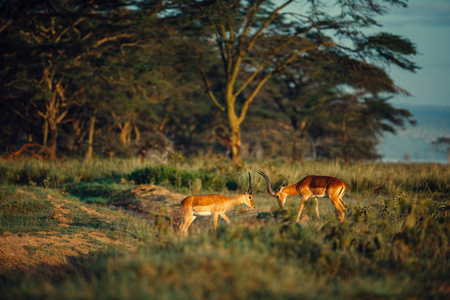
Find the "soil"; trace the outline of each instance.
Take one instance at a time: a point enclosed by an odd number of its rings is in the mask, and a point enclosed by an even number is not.
[[[182,222],[183,217],[180,208],[180,203],[187,195],[172,192],[161,186],[149,185],[140,185],[130,191],[129,196],[123,199],[123,204],[117,203],[122,208],[133,211],[134,213],[143,217],[154,223],[158,222],[158,218],[165,218],[177,233],[179,226]],[[231,222],[241,222],[250,223],[254,222],[256,216],[260,210],[251,210],[243,205],[241,205],[230,211],[226,214],[230,218]],[[194,233],[212,228],[212,217],[208,216],[198,216],[189,228],[189,232]],[[138,200],[136,205],[130,204],[133,200]],[[221,222],[226,223],[223,219],[219,218],[219,225]],[[238,215],[240,218],[233,218]]]
[[[95,230],[88,233],[72,234],[61,234],[57,232],[43,232],[28,234],[12,234],[5,231],[0,238],[0,278],[25,278],[29,277],[59,279],[70,273],[81,272],[77,266],[77,258],[84,256],[89,257],[89,253],[108,248],[108,245],[117,245],[119,242],[126,252],[134,252],[139,245],[133,244],[127,244],[106,237],[104,233]],[[186,196],[178,193],[174,193],[162,187],[153,185],[139,185],[128,193],[122,202],[116,202],[117,207],[149,220],[148,222],[158,224],[159,219],[163,218],[168,221],[176,233],[182,221],[182,217],[180,209],[180,203]],[[52,218],[58,221],[59,226],[66,227],[72,226],[73,221],[70,217],[70,211],[65,204],[76,205],[75,209],[80,210],[109,222],[95,207],[90,205],[53,197],[49,194],[46,198],[51,201],[53,208]],[[258,210],[250,210],[243,206],[239,206],[227,214],[232,222],[243,222],[250,223],[255,222]],[[198,217],[188,230],[192,234],[212,228],[212,217]],[[219,222],[226,222],[219,218]],[[237,214],[240,218],[234,218]]]
[[[0,278],[5,277],[11,279],[15,279],[32,277],[41,278],[47,278],[58,280],[71,273],[74,273],[82,271],[77,267],[80,263],[78,259],[84,256],[88,260],[90,253],[103,251],[112,245],[119,246],[126,251],[134,251],[139,246],[135,244],[127,244],[122,241],[115,240],[108,237],[102,232],[93,230],[88,233],[66,234],[62,234],[57,230],[54,231],[36,232],[28,234],[13,234],[6,231],[0,237]],[[101,218],[104,222],[111,223],[106,216],[99,212],[93,207],[72,201],[57,198],[47,195],[47,198],[53,206],[53,213],[50,217],[58,221],[58,226],[65,227],[70,227],[73,221],[70,217],[70,209],[64,208],[67,203],[76,209],[83,211],[88,214]]]

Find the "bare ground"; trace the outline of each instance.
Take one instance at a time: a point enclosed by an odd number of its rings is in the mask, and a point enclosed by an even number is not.
[[[80,257],[85,257],[89,260],[89,254],[95,252],[100,252],[105,250],[112,246],[118,246],[125,251],[133,251],[139,246],[135,244],[129,244],[107,237],[104,232],[97,230],[89,230],[89,232],[83,232],[71,234],[63,234],[57,228],[53,231],[49,231],[35,232],[27,234],[12,234],[8,232],[4,232],[0,239],[0,277],[15,278],[40,277],[51,278],[57,280],[69,273],[73,273],[78,272],[77,265]],[[70,216],[71,212],[66,205],[69,204],[74,209],[99,218],[104,222],[111,224],[111,216],[104,215],[97,210],[96,207],[85,205],[79,202],[56,198],[48,194],[47,198],[51,203],[53,207],[53,214],[49,217],[57,221],[59,227],[68,227],[73,226],[73,221]]]
[[[127,205],[125,209],[134,211],[136,214],[141,215],[146,218],[151,222],[157,222],[159,218],[163,217],[170,222],[174,230],[178,232],[178,228],[182,221],[182,214],[180,208],[180,203],[187,195],[172,192],[161,186],[149,185],[140,185],[130,191],[130,197],[139,201],[139,205]],[[241,222],[250,223],[255,222],[255,217],[261,210],[256,209],[251,210],[243,205],[237,207],[226,214],[230,217],[231,222]],[[192,233],[196,233],[200,231],[207,230],[212,226],[212,217],[197,217],[188,230]],[[129,198],[124,199],[124,203],[128,203],[131,199]],[[219,223],[226,222],[219,217]]]
[[[80,271],[77,265],[79,258],[84,256],[89,257],[90,253],[106,249],[110,246],[120,245],[125,252],[134,252],[139,245],[126,243],[109,238],[102,232],[92,229],[88,233],[62,234],[56,230],[52,233],[48,231],[28,234],[12,234],[5,231],[0,238],[0,277],[13,278],[39,277],[50,278],[57,280],[70,273],[75,273]],[[163,187],[152,185],[139,185],[128,193],[122,203],[115,203],[120,208],[147,219],[151,223],[157,224],[160,218],[164,218],[176,232],[182,221],[182,217],[180,209],[180,202],[186,195],[171,192]],[[71,217],[71,210],[67,208],[70,203],[71,208],[81,211],[110,223],[111,217],[105,216],[94,206],[75,201],[57,198],[48,195],[47,198],[53,206],[53,213],[50,217],[58,222],[58,226],[65,227],[73,226],[73,221]],[[242,222],[249,223],[258,222],[255,217],[260,210],[250,210],[242,205],[227,214],[232,222]],[[193,234],[213,228],[211,217],[198,217],[188,230]],[[18,189],[19,193],[29,193]],[[131,202],[137,204],[125,204]],[[223,219],[218,222],[225,222]]]

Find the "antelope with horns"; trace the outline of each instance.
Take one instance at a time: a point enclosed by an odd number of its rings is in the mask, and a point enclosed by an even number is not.
[[[301,195],[302,197],[296,220],[298,223],[303,208],[309,197],[312,196],[316,198],[315,207],[315,211],[319,220],[320,218],[318,208],[318,198],[328,197],[341,215],[338,217],[341,222],[344,220],[345,211],[347,206],[342,199],[347,187],[343,181],[335,177],[311,175],[307,176],[297,183],[288,186],[282,185],[274,192],[272,191],[270,181],[267,175],[261,171],[257,172],[266,180],[268,193],[276,198],[280,207],[284,206],[287,196]]]
[[[252,209],[256,208],[253,201],[253,193],[250,173],[248,173],[249,177],[249,187],[248,191],[233,197],[227,197],[219,194],[203,195],[195,195],[187,197],[181,201],[181,209],[183,216],[183,221],[179,227],[182,238],[183,237],[187,236],[188,229],[196,217],[197,216],[206,216],[213,215],[214,230],[217,228],[218,218],[219,214],[228,224],[230,221],[225,212],[241,204],[245,204]]]

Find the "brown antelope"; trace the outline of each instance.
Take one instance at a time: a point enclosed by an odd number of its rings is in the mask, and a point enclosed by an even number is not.
[[[316,198],[315,207],[315,211],[319,220],[318,202],[318,198],[326,197],[330,199],[332,203],[340,213],[339,219],[342,223],[344,219],[345,211],[347,206],[342,199],[347,187],[343,181],[335,177],[311,175],[307,176],[297,183],[287,186],[283,185],[274,192],[271,190],[269,177],[261,171],[257,172],[266,180],[268,193],[276,198],[280,207],[284,206],[287,196],[302,195],[299,209],[296,220],[298,223],[303,208],[309,197],[312,196]]]
[[[249,187],[248,191],[233,197],[227,197],[219,194],[203,195],[197,195],[189,196],[182,200],[181,205],[181,209],[183,216],[183,221],[179,227],[180,231],[182,237],[186,236],[189,227],[197,216],[206,216],[213,215],[214,229],[217,229],[218,218],[219,214],[228,224],[230,221],[225,212],[241,204],[245,204],[252,209],[256,208],[253,201],[253,193],[250,172],[249,174]]]

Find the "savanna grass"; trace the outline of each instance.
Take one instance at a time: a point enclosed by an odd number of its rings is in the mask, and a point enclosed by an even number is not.
[[[268,216],[273,222],[245,225],[219,226],[217,233],[207,232],[194,236],[182,242],[176,238],[166,239],[164,243],[153,243],[136,254],[114,257],[101,262],[83,276],[68,279],[61,284],[47,283],[45,288],[30,288],[25,295],[29,297],[103,299],[113,298],[202,299],[259,299],[288,298],[341,299],[382,298],[409,299],[414,298],[445,298],[449,275],[449,231],[450,219],[447,211],[443,214],[438,205],[411,201],[400,194],[379,210],[373,209],[369,212],[354,208],[344,224],[331,219],[319,224],[304,225],[293,222],[293,214],[287,210]]]
[[[220,189],[228,190],[226,182],[234,179],[236,189],[243,191],[248,188],[248,170],[253,176],[253,188],[258,197],[276,204],[265,192],[265,181],[255,173],[261,169],[270,176],[274,187],[283,183],[295,183],[308,174],[338,176],[350,187],[346,196],[352,200],[344,223],[339,223],[331,213],[322,214],[322,221],[313,220],[302,224],[293,222],[298,204],[274,211],[269,204],[251,223],[219,226],[218,231],[206,230],[181,242],[171,227],[162,221],[151,225],[128,214],[106,221],[100,218],[73,214],[78,230],[102,230],[110,236],[125,235],[127,241],[147,241],[138,253],[94,259],[84,274],[67,278],[61,282],[45,281],[25,281],[16,287],[9,288],[4,295],[8,298],[85,299],[135,298],[176,299],[297,298],[330,299],[393,298],[399,299],[424,298],[444,299],[449,296],[450,236],[449,167],[444,165],[357,163],[347,165],[339,161],[290,163],[281,161],[245,162],[239,166],[234,166],[228,161],[214,157],[180,162],[175,165],[144,165],[131,161],[100,161],[91,163],[63,162],[48,164],[7,166],[8,175],[4,175],[2,180],[18,184],[17,178],[28,178],[20,184],[33,187],[33,181],[49,191],[60,191],[60,184],[81,184],[78,193],[87,197],[112,199],[118,195],[110,187],[122,179],[133,180],[131,174],[145,174],[146,183],[156,183],[156,178],[164,178],[159,183],[176,190],[191,191],[196,179],[203,192],[209,184],[201,175],[206,174],[212,178],[222,178]],[[6,204],[4,209],[9,212],[40,211],[41,207],[31,204]],[[50,186],[36,179],[50,176],[57,173]],[[1,200],[15,201],[10,192],[4,192]],[[69,179],[76,174],[79,179]],[[40,173],[39,166],[45,170]]]
[[[43,194],[37,195],[27,191],[10,187],[2,187],[0,190],[0,236],[6,231],[14,234],[21,233],[19,234],[41,231],[50,231],[58,222],[48,217],[52,215],[53,207]]]
[[[123,179],[146,184],[158,184],[185,192],[193,190],[196,185],[207,191],[240,190],[246,190],[248,186],[247,172],[252,172],[254,187],[259,190],[264,190],[265,182],[256,172],[261,169],[270,177],[274,188],[284,183],[291,184],[297,182],[307,175],[324,175],[335,176],[343,180],[349,187],[348,192],[357,197],[371,195],[383,195],[394,196],[399,192],[409,192],[448,197],[450,193],[450,169],[448,165],[436,164],[402,164],[366,163],[362,162],[346,164],[338,160],[319,162],[314,161],[288,162],[277,160],[246,162],[239,165],[234,165],[228,160],[215,156],[186,160],[182,163],[161,165],[148,161],[142,162],[138,159],[101,159],[89,161],[69,160],[54,162],[48,162],[33,160],[10,162],[0,161],[0,182],[12,184],[33,185],[56,188],[64,185],[91,182],[102,182],[109,179],[118,182]]]
[[[47,187],[59,187],[64,184],[71,183],[90,182],[114,178],[119,178],[124,175],[153,164],[150,162],[141,163],[139,159],[117,159],[112,160],[106,159],[98,159],[85,161],[81,160],[71,159],[56,161],[28,160],[14,161],[0,161],[0,182],[12,184],[25,184],[42,186]]]
[[[293,162],[280,160],[254,161],[244,162],[237,166],[218,156],[205,159],[192,159],[183,163],[178,166],[178,170],[204,172],[210,174],[222,174],[228,180],[235,179],[237,186],[237,190],[245,190],[248,184],[246,176],[247,172],[251,172],[255,189],[265,190],[265,181],[257,173],[258,169],[264,171],[270,178],[274,189],[284,183],[291,184],[298,182],[307,175],[325,175],[338,177],[347,184],[349,193],[356,197],[374,195],[384,195],[392,197],[401,192],[407,192],[449,197],[450,193],[450,168],[444,164],[425,163],[421,164],[356,162],[347,164],[340,160],[324,161],[311,161]]]

